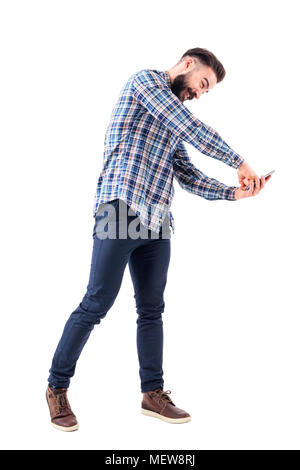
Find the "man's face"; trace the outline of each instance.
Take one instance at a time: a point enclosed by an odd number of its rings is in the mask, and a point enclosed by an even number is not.
[[[180,74],[175,77],[171,86],[172,91],[182,102],[188,99],[199,98],[203,92],[205,93],[212,89],[217,83],[217,78],[213,70],[208,66],[201,64],[199,68],[196,66],[192,69]]]

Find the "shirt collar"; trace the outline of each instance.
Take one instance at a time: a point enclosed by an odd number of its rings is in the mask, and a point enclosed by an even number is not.
[[[170,77],[168,73],[169,72],[165,70],[161,72],[164,78],[167,83],[168,87],[172,88],[171,87],[171,81]]]

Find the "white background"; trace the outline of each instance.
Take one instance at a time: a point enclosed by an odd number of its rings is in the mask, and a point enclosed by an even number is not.
[[[299,449],[300,395],[299,362],[299,212],[299,70],[297,1],[161,1],[141,2],[63,1],[8,1],[1,1],[0,19],[1,69],[1,273],[1,448],[15,449]],[[117,300],[103,321],[94,330],[78,362],[68,397],[81,425],[77,433],[63,433],[52,429],[44,396],[51,360],[66,320],[83,297],[88,280],[92,245],[93,199],[102,162],[104,134],[119,91],[130,75],[143,68],[170,69],[188,48],[205,47],[213,51],[226,67],[226,78],[209,93],[186,105],[197,117],[213,127],[234,150],[241,154],[259,175],[276,170],[266,188],[256,197],[238,201],[211,201],[189,194],[176,184],[172,208],[176,226],[171,242],[171,259],[165,298],[164,326],[165,330],[164,368],[165,389],[170,389],[176,405],[192,413],[192,422],[176,426],[140,414],[141,396],[135,338],[137,317],[128,267]],[[200,170],[228,185],[238,185],[236,170],[203,155],[186,143],[192,160]]]

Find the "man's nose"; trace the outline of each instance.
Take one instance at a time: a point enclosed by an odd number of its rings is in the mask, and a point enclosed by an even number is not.
[[[199,90],[195,90],[194,94],[195,92],[195,98],[198,99],[199,99],[201,95],[201,91]]]

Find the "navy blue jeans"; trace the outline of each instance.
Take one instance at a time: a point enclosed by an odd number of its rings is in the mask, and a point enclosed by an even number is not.
[[[167,274],[170,258],[170,238],[163,238],[161,230],[157,239],[150,239],[150,229],[148,229],[149,238],[130,238],[100,239],[97,235],[97,224],[103,215],[96,215],[93,233],[93,245],[91,266],[89,280],[86,292],[79,305],[68,319],[53,358],[48,380],[51,387],[69,387],[70,379],[74,374],[77,360],[95,325],[100,323],[114,303],[120,288],[125,268],[128,262],[130,273],[134,288],[137,315],[137,348],[139,363],[139,372],[142,392],[150,391],[159,387],[163,388],[163,325],[162,314],[164,310],[164,291],[167,279]],[[111,202],[117,210],[117,217],[120,203],[118,199]],[[138,216],[127,216],[128,224]]]

